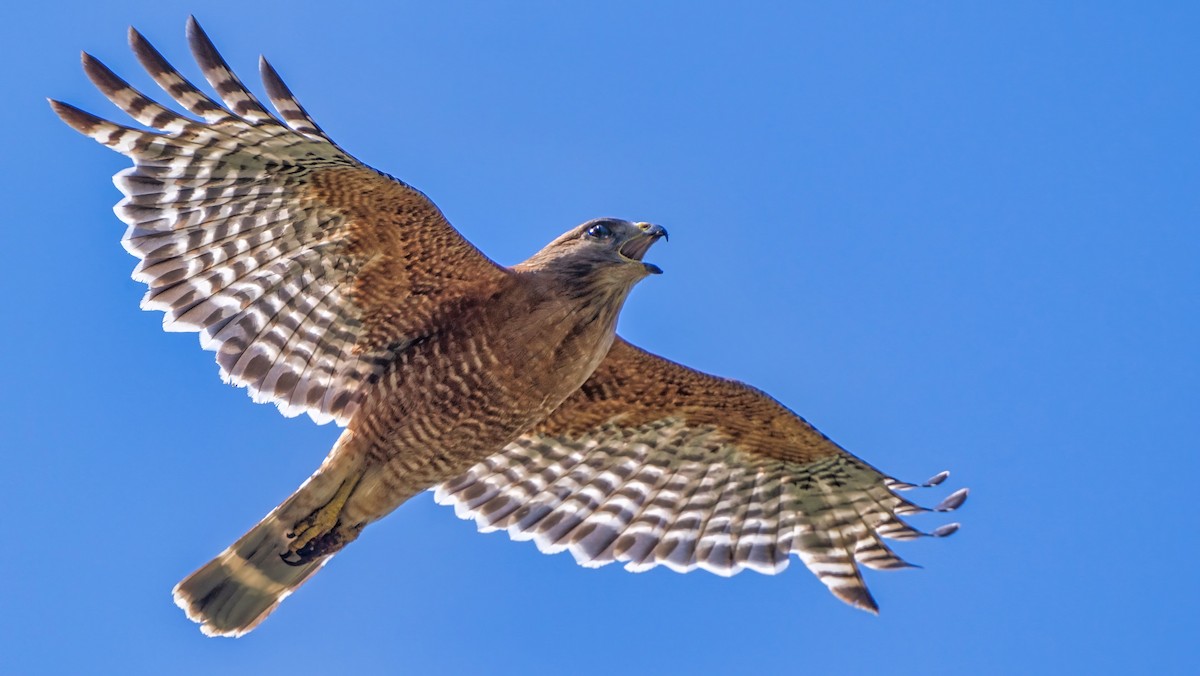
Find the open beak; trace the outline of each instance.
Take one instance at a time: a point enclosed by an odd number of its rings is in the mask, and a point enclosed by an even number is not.
[[[620,252],[623,256],[632,260],[641,262],[644,256],[651,246],[660,238],[665,240],[669,239],[667,231],[662,226],[648,223],[636,223],[642,232],[628,241],[620,247]],[[650,274],[661,274],[662,270],[658,266],[648,263],[642,263]]]

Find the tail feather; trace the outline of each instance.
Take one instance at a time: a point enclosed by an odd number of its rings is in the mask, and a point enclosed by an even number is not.
[[[331,555],[298,566],[288,565],[280,557],[288,548],[287,527],[281,523],[276,510],[225,551],[179,583],[173,590],[174,601],[187,615],[189,619],[201,624],[201,631],[208,636],[240,636],[252,630],[289,595],[322,567]]]
[[[288,596],[312,576],[333,556],[334,551],[298,565],[285,562],[282,556],[289,551],[291,540],[289,533],[296,523],[327,503],[354,467],[353,462],[339,462],[346,457],[337,452],[348,435],[343,435],[321,468],[292,495],[226,550],[177,584],[173,590],[174,601],[191,620],[201,624],[201,631],[208,636],[241,636],[255,628]]]

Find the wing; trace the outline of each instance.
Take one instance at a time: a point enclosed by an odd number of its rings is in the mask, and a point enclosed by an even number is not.
[[[152,132],[118,125],[54,100],[53,109],[73,128],[130,157],[135,165],[113,177],[124,196],[114,211],[129,226],[121,243],[140,260],[132,276],[148,285],[142,308],[163,311],[166,331],[199,331],[202,348],[214,351],[224,380],[248,389],[256,401],[274,401],[286,416],[306,412],[318,422],[349,421],[367,385],[454,300],[508,276],[456,232],[433,203],[414,188],[363,165],[334,144],[307,114],[268,63],[259,62],[265,87],[282,120],[275,117],[241,84],[193,18],[186,31],[194,56],[225,108],[184,79],[137,31],[130,30],[131,47],[152,78],[198,121],[162,106],[138,92],[93,57],[83,54],[85,73],[111,101]]]
[[[737,382],[706,375],[647,353],[618,338],[608,356],[586,384],[536,429],[462,475],[436,488],[436,500],[454,506],[459,517],[475,519],[481,531],[506,529],[515,540],[532,539],[544,553],[570,551],[581,565],[598,566],[620,560],[629,571],[644,571],[660,564],[682,573],[700,567],[726,577],[747,568],[771,575],[784,570],[795,553],[842,601],[867,610],[878,610],[860,575],[857,564],[884,569],[908,566],[882,540],[926,536],[901,520],[900,516],[925,510],[898,496],[895,491],[915,487],[890,478],[848,453],[766,394]],[[935,510],[950,511],[962,504],[968,492],[963,488],[947,497]],[[957,530],[955,523],[929,533],[941,537]],[[938,484],[949,475],[942,472],[925,485]]]

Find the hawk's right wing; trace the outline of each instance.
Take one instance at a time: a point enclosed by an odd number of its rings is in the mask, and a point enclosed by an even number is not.
[[[152,132],[117,125],[55,100],[51,106],[70,126],[133,159],[134,166],[113,178],[126,197],[114,209],[129,226],[121,243],[140,260],[132,276],[150,286],[141,307],[164,311],[167,331],[200,331],[202,347],[216,352],[223,379],[248,389],[256,401],[273,401],[288,416],[306,412],[319,422],[350,420],[367,383],[457,299],[474,289],[501,285],[508,274],[461,237],[422,192],[362,164],[336,146],[311,119],[265,59],[260,65],[267,92],[283,121],[270,114],[238,80],[193,18],[188,21],[188,39],[204,75],[228,108],[221,106],[186,80],[136,31],[130,30],[131,47],[154,80],[199,121],[179,114],[139,93],[89,54],[82,57],[86,74],[109,99]]]
[[[858,565],[887,569],[907,566],[882,540],[925,536],[899,517],[926,510],[898,496],[896,491],[915,487],[891,478],[847,452],[769,396],[744,384],[704,374],[643,351],[618,338],[591,378],[542,424],[497,454],[437,488],[436,500],[454,506],[460,517],[474,519],[481,531],[506,530],[516,540],[532,539],[543,552],[569,551],[583,566],[600,566],[617,560],[634,572],[662,565],[683,573],[699,567],[724,576],[748,569],[770,574],[784,570],[794,554],[841,600],[869,611],[877,608],[860,575]],[[933,509],[941,512],[956,509],[967,496],[962,488]],[[934,530],[931,535],[948,535],[958,528],[954,523]],[[947,477],[943,472],[925,483],[933,486]]]

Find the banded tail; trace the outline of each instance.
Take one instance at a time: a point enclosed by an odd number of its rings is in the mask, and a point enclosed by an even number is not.
[[[336,445],[333,454],[300,488],[225,551],[177,584],[173,590],[174,601],[191,620],[201,624],[201,631],[208,636],[238,637],[254,629],[288,596],[312,576],[343,546],[357,536],[357,529],[347,538],[315,556],[298,563],[289,551],[294,539],[290,534],[298,522],[328,505],[356,468],[354,463],[337,462]]]

